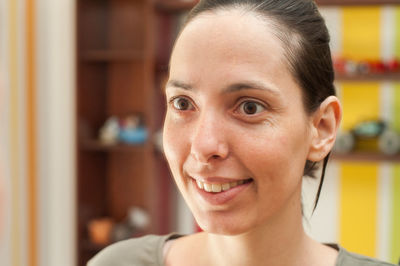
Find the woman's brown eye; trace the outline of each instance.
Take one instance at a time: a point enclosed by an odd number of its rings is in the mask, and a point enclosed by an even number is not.
[[[244,113],[248,115],[252,115],[257,113],[263,110],[264,108],[261,104],[254,102],[249,101],[247,102],[242,103],[242,107],[241,108]]]
[[[192,106],[188,99],[182,98],[175,98],[173,101],[173,105],[176,109],[181,110],[188,110],[192,108]]]

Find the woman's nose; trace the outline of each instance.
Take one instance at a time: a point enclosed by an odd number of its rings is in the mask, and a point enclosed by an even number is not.
[[[229,151],[229,147],[227,141],[224,122],[220,119],[214,115],[210,114],[202,114],[196,122],[192,137],[191,150],[191,155],[199,162],[204,164],[209,163],[213,160],[220,160],[225,159],[228,155]]]

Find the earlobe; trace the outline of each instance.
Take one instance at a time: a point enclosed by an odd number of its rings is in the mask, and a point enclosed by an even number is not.
[[[329,96],[322,102],[319,108],[312,116],[312,138],[309,152],[308,156],[308,160],[316,162],[320,161],[330,152],[333,147],[336,137],[337,132],[339,127],[342,114],[341,106],[339,100],[334,96]]]

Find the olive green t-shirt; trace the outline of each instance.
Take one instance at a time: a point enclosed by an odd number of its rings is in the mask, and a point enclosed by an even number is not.
[[[171,234],[163,236],[150,235],[138,238],[122,241],[109,246],[100,252],[88,262],[87,266],[164,266],[163,257],[163,248],[166,241],[181,237],[180,235],[174,234]],[[339,252],[337,257],[336,266],[394,266],[388,263],[382,262],[375,259],[351,253],[340,247],[334,246]]]

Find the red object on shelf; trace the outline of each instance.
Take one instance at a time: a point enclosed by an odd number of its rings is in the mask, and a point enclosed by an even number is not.
[[[335,70],[340,73],[345,73],[345,70],[346,60],[342,58],[338,58],[333,61]]]
[[[385,72],[386,70],[385,64],[381,61],[377,61],[376,66],[376,72],[381,73]]]
[[[397,59],[392,59],[387,62],[387,67],[388,71],[395,72],[400,70],[400,61]]]
[[[334,59],[333,63],[335,71],[340,74],[352,75],[359,74],[363,75],[374,74],[380,74],[397,73],[400,69],[400,60],[394,58],[390,60],[362,60],[356,61],[339,57]]]

